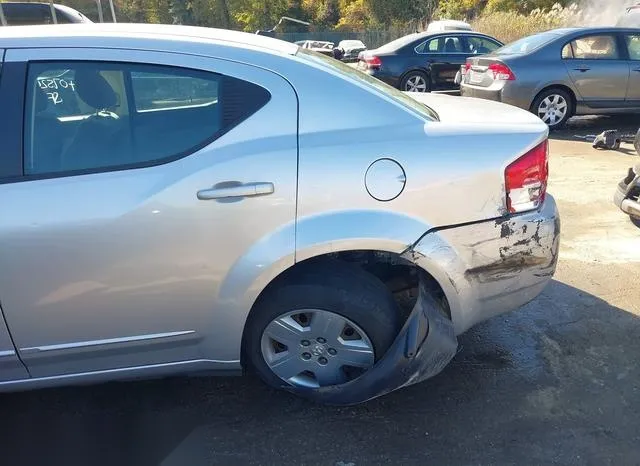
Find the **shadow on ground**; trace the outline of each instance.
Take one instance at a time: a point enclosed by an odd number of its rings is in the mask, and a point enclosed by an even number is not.
[[[267,388],[253,378],[191,378],[113,384],[1,395],[2,431],[0,439],[3,458],[20,458],[19,464],[81,464],[140,465],[153,464],[192,466],[219,464],[415,464],[476,464],[480,463],[519,464],[578,464],[587,459],[594,464],[637,464],[640,432],[640,337],[640,319],[600,299],[559,282],[552,282],[540,298],[518,312],[491,320],[461,337],[461,353],[439,377],[354,408],[321,407]]]

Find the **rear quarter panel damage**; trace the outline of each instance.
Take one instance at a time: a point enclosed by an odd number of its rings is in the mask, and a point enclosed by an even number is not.
[[[549,195],[542,208],[537,211],[459,227],[430,232],[403,255],[434,276],[443,288],[450,304],[453,323],[457,334],[464,332],[472,326],[495,315],[517,309],[537,296],[551,279],[555,271],[559,251],[560,219],[554,199]]]

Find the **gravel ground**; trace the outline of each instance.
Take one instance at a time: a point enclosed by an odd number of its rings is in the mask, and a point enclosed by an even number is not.
[[[599,152],[584,142],[571,140],[574,134],[594,133],[608,127],[639,127],[640,120],[627,118],[578,119],[565,131],[553,134],[550,191],[559,203],[563,225],[562,248],[557,276],[540,298],[519,311],[488,321],[461,337],[462,351],[445,371],[436,378],[355,408],[326,408],[268,389],[252,378],[193,378],[111,384],[0,395],[2,465],[48,464],[119,465],[309,464],[330,465],[409,464],[640,464],[640,298],[640,231],[611,202],[616,185],[630,165],[640,160],[633,152]]]

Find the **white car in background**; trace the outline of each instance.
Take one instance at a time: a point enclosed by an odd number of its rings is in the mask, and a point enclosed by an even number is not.
[[[458,31],[474,31],[470,24],[463,21],[453,20],[438,20],[430,23],[427,28],[426,32],[435,32]]]

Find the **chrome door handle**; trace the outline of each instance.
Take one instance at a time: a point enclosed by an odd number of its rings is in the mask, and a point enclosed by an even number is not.
[[[196,196],[200,200],[211,200],[242,197],[253,197],[267,195],[274,193],[274,184],[269,182],[262,182],[260,183],[253,183],[222,187],[217,188],[215,187],[198,191]]]

